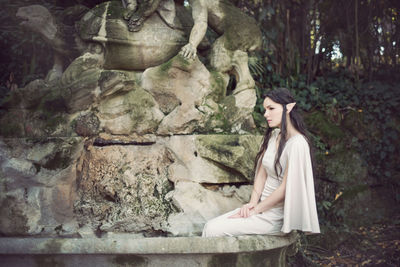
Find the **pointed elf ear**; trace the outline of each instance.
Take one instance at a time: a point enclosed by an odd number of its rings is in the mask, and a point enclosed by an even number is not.
[[[291,103],[290,103],[286,105],[287,113],[290,113],[293,108],[296,104],[295,102]]]

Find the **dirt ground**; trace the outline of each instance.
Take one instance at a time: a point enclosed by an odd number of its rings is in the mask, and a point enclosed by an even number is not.
[[[331,251],[316,247],[303,248],[293,257],[289,261],[288,266],[300,266],[373,266],[396,267],[400,266],[400,216],[393,220],[393,224],[382,223],[373,225],[366,227],[362,226],[352,232],[351,237],[342,243],[335,249]]]

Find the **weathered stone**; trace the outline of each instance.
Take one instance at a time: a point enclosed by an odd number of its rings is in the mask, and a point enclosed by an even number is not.
[[[157,131],[159,134],[166,135],[171,133],[176,134],[186,134],[191,133],[197,129],[203,123],[204,117],[202,113],[197,109],[202,103],[204,98],[212,92],[209,84],[210,74],[203,64],[198,60],[185,60],[182,56],[178,55],[167,62],[159,66],[147,69],[143,74],[142,83],[143,88],[151,93],[159,105],[161,110],[166,114]]]
[[[100,126],[100,122],[97,116],[93,113],[89,113],[78,117],[75,121],[75,131],[78,135],[83,136],[93,136],[98,134],[100,130],[99,128]]]
[[[202,228],[201,222],[204,226],[205,221],[239,207],[244,203],[236,198],[228,197],[224,197],[221,193],[208,190],[199,184],[192,182],[180,181],[175,184],[175,189],[167,196],[170,197],[175,206],[183,212],[183,214],[170,216],[169,221],[168,219],[169,225],[168,231],[175,235],[197,235],[201,233]],[[186,227],[181,226],[185,223]]]
[[[27,159],[32,162],[38,164],[44,165],[51,156],[55,154],[57,143],[55,142],[46,142],[46,143],[33,145],[32,149],[27,150]]]
[[[246,52],[252,51],[261,46],[261,32],[254,19],[245,14],[238,8],[228,1],[201,1],[201,5],[198,0],[191,0],[190,3],[192,10],[194,25],[190,34],[189,42],[182,49],[182,54],[189,59],[195,56],[198,43],[196,40],[201,40],[205,35],[205,31],[199,31],[205,21],[220,37],[213,43],[211,51],[209,54],[209,61],[212,68],[217,70],[227,76],[232,73],[236,76],[237,84],[233,94],[235,94],[243,90],[254,90],[255,83],[250,73],[248,65],[248,56]]]
[[[138,88],[125,94],[106,99],[99,104],[99,116],[105,131],[111,134],[122,135],[128,135],[135,132],[139,134],[153,133],[157,128],[159,123],[162,119],[163,115],[153,97],[147,92],[140,88]]]
[[[12,267],[17,266],[32,266],[36,265],[45,266],[52,265],[70,267],[80,265],[88,266],[115,267],[130,265],[147,267],[156,266],[174,267],[179,266],[202,266],[207,267],[228,266],[232,267],[263,266],[269,267],[278,266],[285,266],[285,261],[287,248],[298,240],[298,234],[294,233],[285,236],[266,236],[256,235],[233,237],[204,238],[198,237],[138,238],[134,235],[120,236],[112,236],[105,238],[90,237],[86,238],[38,238],[34,239],[20,238],[0,238],[0,251],[4,265]]]
[[[67,108],[69,113],[75,113],[75,112],[88,109],[96,100],[100,92],[100,88],[98,82],[100,78],[102,71],[99,67],[101,61],[97,55],[93,55],[89,53],[86,53],[73,61],[64,72],[61,81],[60,89],[64,91]]]
[[[259,144],[260,144],[263,136],[243,135],[203,135],[196,138],[196,145],[199,155],[204,158],[228,168],[233,172],[239,172],[246,180],[251,181],[254,179],[254,160],[258,151]]]
[[[158,128],[157,133],[161,135],[182,134],[188,134],[193,133],[198,126],[202,118],[202,114],[192,106],[186,105],[182,105],[173,111],[164,118]]]
[[[174,136],[167,138],[158,138],[157,143],[165,145],[174,155],[176,159],[169,169],[169,179],[172,181],[192,181],[200,183],[241,183],[253,180],[253,169],[255,154],[259,145],[256,141],[262,137],[256,137],[252,135],[245,136],[207,135],[193,135],[191,136]]]
[[[39,234],[41,229],[39,229],[36,226],[39,219],[40,215],[39,209],[34,206],[36,199],[35,195],[29,194],[29,198],[22,189],[13,192],[6,195],[2,195],[0,199],[1,203],[0,210],[0,233],[3,235],[11,236],[33,234]]]
[[[106,97],[116,93],[128,92],[135,89],[138,85],[137,84],[137,80],[139,80],[141,76],[141,73],[121,71],[111,70],[103,70],[99,79],[99,83],[101,94],[100,92],[100,97]]]
[[[98,138],[95,139],[94,144],[96,146],[117,145],[150,145],[155,143],[156,141],[156,136],[152,134],[140,135],[134,133],[130,135],[121,135],[119,136],[113,135],[106,133],[100,133],[98,137]]]
[[[37,81],[18,91],[9,102],[8,111],[2,107],[0,117],[1,126],[0,135],[13,138],[6,140],[5,153],[0,153],[1,211],[0,231],[7,235],[20,234],[35,235],[84,236],[103,235],[102,232],[133,232],[139,235],[192,235],[199,234],[206,220],[239,206],[248,200],[255,155],[259,144],[258,137],[228,135],[211,136],[207,134],[218,132],[243,134],[254,127],[251,114],[255,101],[254,83],[240,69],[247,65],[247,54],[242,51],[229,51],[228,68],[210,72],[198,58],[188,60],[177,54],[182,44],[187,42],[182,31],[178,29],[179,21],[165,13],[174,13],[174,1],[170,0],[162,3],[156,13],[146,18],[140,32],[130,33],[124,18],[126,11],[118,1],[104,3],[89,11],[77,26],[86,44],[83,54],[73,60],[59,79],[55,75],[53,81]],[[232,92],[227,92],[229,73],[237,76],[240,85]],[[30,141],[14,138],[27,136],[35,138]],[[60,138],[78,135],[86,138]],[[193,133],[205,133],[206,135],[187,135]],[[251,47],[244,43],[247,52]],[[14,217],[21,220],[14,224]],[[233,65],[236,73],[230,73]],[[28,99],[22,99],[25,92]],[[12,203],[16,204],[11,208],[7,208]],[[56,72],[63,69],[57,66]]]
[[[3,174],[5,177],[2,182],[4,187],[7,187],[7,191],[1,194],[2,208],[0,212],[0,233],[8,235],[15,235],[56,234],[60,225],[77,225],[73,213],[73,203],[75,199],[75,168],[72,167],[59,172],[49,172],[44,171],[36,174],[35,180],[28,183],[22,180],[16,181],[8,175],[11,173],[5,168]],[[67,228],[62,232],[70,234],[76,233],[77,227],[74,228]]]
[[[248,203],[250,200],[251,195],[253,187],[252,185],[242,185],[238,187],[236,186],[235,186],[226,185],[221,188],[220,187],[220,192],[221,192],[223,196],[230,197],[235,197],[239,200],[244,203]]]
[[[0,233],[8,235],[28,235],[45,234],[52,235],[56,234],[69,235],[76,233],[77,225],[73,211],[73,203],[75,199],[76,170],[74,165],[69,165],[79,153],[79,140],[69,139],[63,141],[57,140],[47,143],[41,142],[24,141],[20,139],[19,142],[11,142],[12,148],[4,144],[1,145],[0,162],[0,199],[2,206],[0,213]],[[13,149],[17,150],[16,154]]]
[[[23,111],[27,113],[24,121],[25,127],[25,133],[22,137],[32,138],[37,139],[43,139],[49,137],[53,138],[56,137],[66,137],[75,135],[72,129],[67,122],[69,121],[69,115],[64,113],[50,112],[42,109],[35,112],[30,112],[29,110]]]
[[[167,170],[173,159],[168,151],[160,145],[151,146],[119,146],[91,147],[82,157],[78,183],[80,200],[75,203],[75,211],[80,220],[81,224],[90,224],[94,229],[98,227],[103,231],[130,232],[146,231],[150,232],[165,229],[166,219],[172,211],[172,206],[164,197],[173,188],[167,178]]]

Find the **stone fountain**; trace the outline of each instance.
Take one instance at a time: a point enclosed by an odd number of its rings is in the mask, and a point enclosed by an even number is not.
[[[225,1],[221,1],[226,21],[223,25],[241,24],[241,29],[252,29],[253,46],[243,46],[240,39],[228,38],[233,30],[226,27],[215,42],[204,37],[198,46],[199,56],[187,57],[180,50],[188,41],[192,26],[196,25],[186,7],[168,0],[163,0],[142,7],[138,2],[133,9],[123,1],[113,1],[102,3],[91,10],[75,7],[81,14],[73,27],[66,25],[52,16],[46,8],[37,5],[20,8],[17,14],[31,30],[38,32],[54,49],[55,62],[46,79],[33,81],[23,88],[12,91],[2,102],[0,108],[0,211],[0,254],[7,266],[75,266],[79,263],[88,266],[176,266],[248,266],[284,265],[286,248],[296,240],[296,233],[285,237],[271,236],[254,236],[215,238],[199,238],[204,223],[209,219],[246,203],[250,197],[254,159],[262,137],[256,134],[252,114],[256,99],[254,84],[247,67],[247,52],[259,46],[261,37],[255,21]],[[236,83],[236,88],[227,87],[232,76]],[[71,47],[69,53],[59,47]]]

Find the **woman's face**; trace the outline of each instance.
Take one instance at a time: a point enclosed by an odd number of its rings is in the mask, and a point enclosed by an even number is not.
[[[267,96],[264,101],[263,105],[265,109],[264,117],[267,119],[268,125],[268,126],[272,128],[276,127],[280,127],[281,122],[282,118],[283,106],[280,104],[273,101],[269,98]]]

